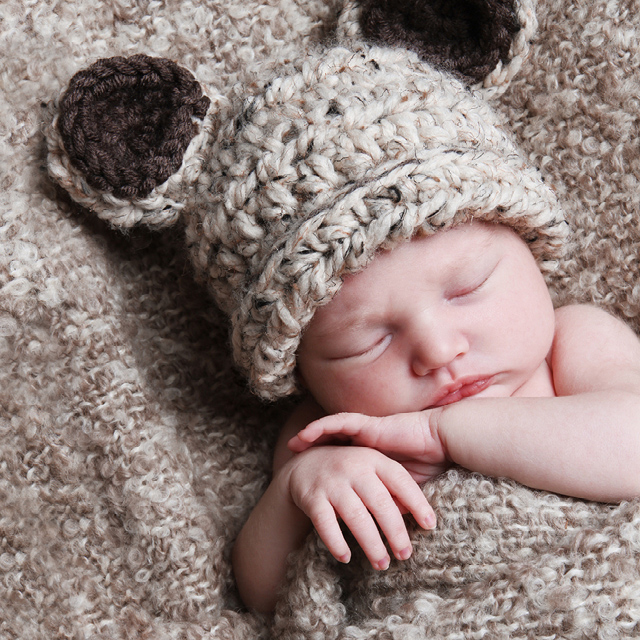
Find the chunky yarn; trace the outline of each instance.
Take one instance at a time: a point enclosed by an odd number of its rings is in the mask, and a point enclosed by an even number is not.
[[[370,46],[361,41],[355,48],[318,48],[286,66],[249,97],[236,87],[224,98],[216,96],[217,108],[224,102],[225,121],[195,123],[193,119],[204,118],[209,101],[191,75],[167,60],[139,56],[102,60],[75,76],[62,100],[58,119],[49,132],[50,173],[78,200],[112,223],[127,228],[141,221],[156,228],[169,225],[182,216],[195,271],[231,319],[234,359],[260,397],[271,400],[296,392],[296,353],[301,335],[319,305],[328,303],[339,289],[345,275],[363,270],[378,250],[473,219],[508,224],[528,243],[544,274],[553,271],[564,250],[567,229],[553,192],[523,158],[489,106],[459,81],[404,50]]]
[[[179,169],[187,146],[199,129],[193,118],[203,118],[210,104],[209,97],[203,96],[201,87],[188,71],[169,60],[140,54],[128,58],[116,57],[101,60],[74,75],[60,103],[59,132],[72,165],[81,172],[92,187],[120,198],[144,198]]]
[[[271,79],[263,93],[239,104],[237,114],[221,131],[210,149],[209,172],[201,175],[200,186],[206,197],[186,211],[187,235],[194,264],[221,307],[232,317],[234,357],[261,398],[274,399],[291,393],[297,388],[294,373],[299,340],[315,309],[335,296],[346,274],[363,270],[379,249],[387,249],[418,234],[427,235],[471,218],[508,224],[527,241],[544,272],[552,270],[563,250],[566,227],[552,191],[523,159],[489,107],[461,83],[423,63],[406,51],[366,46],[356,52],[340,47],[314,52],[282,76]]]
[[[495,69],[499,62],[507,62],[514,37],[520,29],[517,19],[513,0],[458,0],[454,2],[445,0],[365,0],[361,4],[360,20],[363,36],[375,42],[406,47],[418,53],[421,58],[435,66],[452,72],[469,82],[478,82]]]
[[[312,535],[295,558],[272,633],[265,620],[242,609],[234,590],[229,555],[235,536],[268,480],[271,436],[285,418],[286,406],[263,406],[246,393],[230,365],[227,322],[192,281],[189,267],[175,254],[180,234],[114,233],[69,204],[43,175],[42,101],[54,97],[79,66],[106,56],[144,51],[182,61],[192,69],[213,101],[239,87],[234,109],[239,115],[285,60],[301,60],[333,26],[333,12],[344,0],[185,0],[159,3],[77,2],[3,0],[1,7],[2,94],[0,224],[0,414],[2,438],[0,581],[0,636],[9,640],[162,638],[200,640],[232,640],[327,638],[379,640],[503,640],[638,638],[640,633],[640,500],[613,506],[553,496],[507,482],[450,472],[425,487],[440,520],[434,532],[413,531],[414,553],[410,564],[394,562],[386,573],[373,572],[355,552],[351,566],[340,565]],[[496,67],[490,87],[507,90],[491,98],[523,149],[559,192],[578,249],[559,264],[574,264],[567,300],[591,301],[621,315],[640,331],[640,163],[638,159],[640,74],[640,14],[637,2],[518,0],[519,24],[509,64]],[[227,120],[216,104],[184,156],[189,172],[171,175],[165,195],[147,209],[135,202],[122,218],[111,194],[101,198],[65,161],[57,127],[47,130],[50,174],[73,198],[113,224],[156,223],[166,207],[209,207],[211,131]],[[277,186],[276,174],[260,188],[268,192]],[[355,146],[342,163],[363,153]],[[194,166],[206,165],[194,182]]]
[[[296,392],[295,365],[300,337],[319,305],[326,304],[338,291],[345,275],[363,270],[378,250],[475,218],[509,225],[528,242],[544,273],[552,271],[562,253],[567,230],[553,193],[518,152],[491,109],[459,80],[434,67],[428,55],[374,46],[346,36],[359,21],[371,36],[375,17],[394,15],[406,25],[424,21],[424,40],[437,50],[443,38],[460,39],[453,49],[442,50],[438,65],[475,80],[491,70],[491,83],[503,84],[513,71],[498,66],[522,47],[514,39],[523,11],[491,0],[488,4],[462,3],[455,11],[446,4],[426,4],[345,6],[337,25],[351,47],[317,48],[265,76],[266,87],[235,88],[214,98],[219,113],[205,117],[210,101],[192,75],[168,60],[145,57],[103,59],[75,76],[62,99],[59,114],[48,135],[50,173],[76,199],[116,226],[130,227],[141,222],[153,227],[169,226],[182,217],[196,272],[231,319],[234,359],[260,398],[273,400]],[[395,38],[385,26],[387,45]],[[481,42],[482,56],[470,45]]]

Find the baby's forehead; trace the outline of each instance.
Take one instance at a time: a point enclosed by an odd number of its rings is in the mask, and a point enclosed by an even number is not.
[[[497,245],[514,236],[520,238],[508,226],[477,221],[471,221],[428,234],[417,234],[409,240],[378,251],[364,270],[344,276],[342,289],[337,295],[341,294],[356,279],[361,281],[367,279],[373,283],[378,278],[390,271],[397,270],[410,275],[413,267],[423,261],[431,262],[438,270],[457,270],[462,266],[471,268],[479,264],[478,258]]]
[[[427,233],[418,231],[409,242],[414,244],[421,243],[426,250],[447,250],[454,253],[464,250],[464,256],[471,248],[480,251],[491,246],[495,242],[499,240],[506,235],[516,234],[511,228],[503,224],[472,219],[438,231]]]
[[[521,242],[518,236],[507,227],[477,222],[463,224],[428,235],[417,236],[392,248],[379,251],[364,270],[345,275],[341,288],[331,301],[317,309],[307,331],[317,337],[347,328],[357,330],[361,310],[365,305],[370,309],[372,299],[387,287],[415,287],[418,280],[421,287],[438,286],[461,277],[471,277],[477,272],[486,270],[487,264],[497,252],[504,250],[505,240],[509,243],[512,234]]]

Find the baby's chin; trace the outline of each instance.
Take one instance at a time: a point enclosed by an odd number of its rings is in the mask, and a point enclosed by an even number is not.
[[[512,397],[515,393],[516,389],[503,384],[494,384],[489,387],[483,391],[472,398],[468,398],[468,400],[476,398],[505,398]]]
[[[433,409],[437,406],[445,406],[482,398],[506,398],[518,395],[519,388],[516,384],[499,381],[494,381],[484,389],[470,396],[454,400],[445,404],[435,404],[433,398],[426,401],[417,401],[413,403],[389,405],[377,405],[369,402],[365,407],[359,402],[346,402],[330,407],[323,406],[323,410],[328,414],[349,413],[357,413],[377,417],[385,417],[405,413],[414,413]]]

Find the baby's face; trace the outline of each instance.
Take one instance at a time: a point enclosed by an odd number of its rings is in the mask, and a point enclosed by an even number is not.
[[[318,403],[329,413],[348,411],[380,416],[426,409],[471,397],[507,397],[513,395],[543,363],[551,348],[554,335],[554,312],[547,286],[529,249],[516,233],[506,227],[472,222],[426,238],[415,239],[377,256],[363,272],[347,277],[340,291],[329,304],[318,309],[304,334],[298,354],[299,370],[304,382]]]

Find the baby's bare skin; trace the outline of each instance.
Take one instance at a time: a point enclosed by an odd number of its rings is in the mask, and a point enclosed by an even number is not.
[[[403,245],[377,257],[365,271],[348,278],[332,302],[317,311],[303,338],[299,354],[299,370],[312,397],[301,405],[284,427],[274,456],[273,481],[246,524],[234,547],[234,571],[245,604],[267,612],[274,606],[278,588],[284,578],[287,557],[314,526],[332,554],[345,563],[351,556],[338,522],[345,522],[375,568],[385,569],[390,561],[378,525],[397,560],[407,559],[412,549],[402,514],[409,511],[423,528],[435,527],[435,514],[418,486],[454,464],[489,475],[509,477],[532,487],[594,500],[618,501],[640,495],[640,341],[625,324],[590,306],[572,306],[554,310],[544,281],[526,245],[511,229],[474,223]]]

